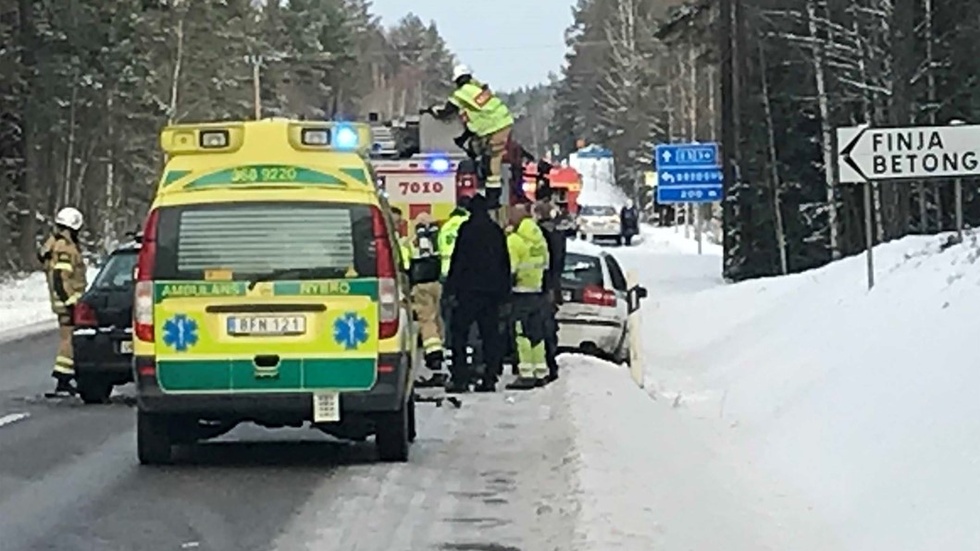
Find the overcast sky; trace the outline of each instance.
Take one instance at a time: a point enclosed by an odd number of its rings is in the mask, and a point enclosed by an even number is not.
[[[546,81],[549,72],[559,72],[565,52],[564,31],[572,22],[571,9],[573,0],[493,0],[489,2],[468,2],[456,0],[373,0],[374,11],[383,18],[385,24],[390,25],[411,11],[426,21],[434,20],[450,48],[462,62],[470,65],[478,78],[499,90],[507,90]]]

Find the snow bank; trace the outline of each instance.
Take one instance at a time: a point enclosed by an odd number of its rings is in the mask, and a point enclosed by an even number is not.
[[[576,432],[576,462],[580,506],[576,548],[583,550],[677,551],[698,550],[757,551],[766,549],[821,550],[836,548],[802,501],[786,492],[777,491],[771,481],[705,424],[676,414],[669,403],[654,401],[634,384],[624,369],[586,356],[568,355],[560,357]]]
[[[50,302],[47,289],[46,279],[43,273],[38,272],[25,277],[0,280],[0,338],[13,338],[51,327],[55,327],[56,317],[51,311]],[[97,269],[91,268],[88,274],[88,281],[92,281],[97,273]]]
[[[980,246],[974,233],[965,244],[946,249],[940,245],[950,236],[910,237],[875,248],[877,284],[873,292],[866,289],[865,256],[849,258],[803,274],[695,289],[669,288],[644,317],[648,386],[706,419],[722,420],[768,469],[813,502],[815,513],[829,521],[845,544],[837,549],[869,550],[980,549],[980,527],[976,505],[980,489],[980,373],[974,341],[980,316]],[[667,278],[647,272],[639,274],[652,286]],[[704,272],[687,277],[708,277]]]

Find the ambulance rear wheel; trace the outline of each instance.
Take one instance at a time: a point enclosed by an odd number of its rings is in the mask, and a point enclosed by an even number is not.
[[[170,420],[165,416],[151,414],[141,411],[137,411],[137,452],[140,463],[144,465],[161,465],[171,463],[173,458],[173,445]]]
[[[387,412],[379,415],[376,420],[376,427],[375,442],[379,458],[382,462],[407,462],[409,453],[410,437],[410,413],[414,405],[413,401],[407,400],[397,412]]]

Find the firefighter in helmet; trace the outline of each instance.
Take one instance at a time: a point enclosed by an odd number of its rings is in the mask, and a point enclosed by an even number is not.
[[[75,305],[87,286],[86,267],[80,248],[79,234],[84,222],[83,214],[74,207],[67,207],[60,210],[55,217],[55,229],[38,252],[38,257],[45,269],[53,313],[57,314],[59,326],[59,344],[52,375],[56,380],[55,391],[48,396],[58,397],[74,395],[76,391],[72,383],[75,374],[72,348],[73,320]]]
[[[445,386],[446,376],[443,369],[444,357],[444,330],[440,307],[442,296],[442,284],[438,281],[414,284],[411,290],[411,295],[413,310],[419,324],[426,367],[433,373],[429,379],[417,381],[417,385],[424,387],[431,386]],[[439,227],[429,213],[420,213],[414,220],[413,234],[409,245],[412,261],[431,260],[437,271],[441,264],[437,242]]]
[[[489,172],[486,179],[486,196],[491,210],[499,208],[502,195],[502,165],[514,123],[514,118],[506,104],[484,84],[474,78],[471,70],[465,65],[457,65],[453,70],[452,77],[455,89],[444,105],[425,110],[440,120],[447,120],[456,115],[461,116],[465,123],[467,132],[457,141],[458,145],[470,135],[475,135],[478,153],[489,157]]]

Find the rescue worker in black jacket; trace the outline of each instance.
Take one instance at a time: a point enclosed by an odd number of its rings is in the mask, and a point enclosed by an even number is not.
[[[537,202],[534,208],[535,216],[548,244],[549,264],[544,276],[543,290],[547,305],[545,347],[546,357],[549,373],[545,380],[545,384],[555,381],[558,377],[557,351],[558,343],[558,326],[556,317],[558,310],[562,303],[561,284],[561,276],[564,266],[567,246],[565,234],[557,228],[557,222],[558,208],[547,201]]]
[[[480,333],[485,368],[484,379],[477,384],[476,391],[493,392],[502,369],[504,346],[499,324],[501,305],[508,302],[510,293],[510,263],[505,233],[489,215],[487,199],[480,194],[473,196],[469,204],[470,218],[460,226],[450,261],[449,272],[442,290],[452,309],[450,320],[452,358],[465,358],[469,327],[475,322]],[[454,361],[451,365],[451,379],[446,388],[449,393],[468,392],[472,376],[466,362]]]
[[[626,205],[620,210],[621,232],[624,244],[628,246],[631,245],[633,237],[639,234],[639,214],[632,200],[627,200]]]

